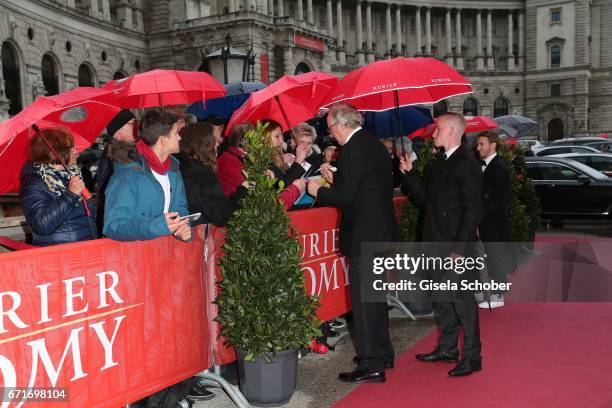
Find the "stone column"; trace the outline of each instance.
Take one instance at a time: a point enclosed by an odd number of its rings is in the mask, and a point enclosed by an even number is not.
[[[493,57],[492,52],[492,10],[487,10],[487,48],[486,50],[487,54],[486,59],[487,57],[487,70],[494,70],[495,66]]]
[[[395,24],[396,28],[396,55],[401,56],[403,55],[402,50],[402,38],[401,15],[401,5],[397,3],[396,8],[396,15],[395,13],[396,20]]]
[[[136,0],[132,3],[134,4],[133,12],[135,13],[136,19],[136,30],[140,32],[144,32],[143,11],[143,1],[141,0]],[[201,11],[200,16],[202,17],[204,16]],[[199,6],[203,6],[202,2]],[[199,9],[202,11],[202,8]]]
[[[459,71],[464,69],[464,62],[462,50],[462,45],[461,22],[461,9],[457,9],[456,16],[456,48],[457,52],[456,67]]]
[[[451,9],[447,7],[445,16],[446,34],[446,56],[445,60],[448,65],[453,66],[454,64],[454,60],[452,46],[452,32],[451,13]]]
[[[133,29],[132,18],[132,9],[130,5],[127,0],[120,0],[116,8],[117,10],[117,15],[120,25],[123,23],[124,28]]]
[[[524,69],[525,58],[524,45],[525,42],[524,37],[525,33],[524,20],[524,11],[519,9],[518,20],[518,61],[519,69],[522,70]]]
[[[328,36],[333,37],[333,17],[332,0],[327,0],[326,7],[326,19]]]
[[[267,14],[270,16],[274,16],[274,0],[268,0],[267,3]]]
[[[415,14],[416,22],[416,48],[417,50],[416,55],[422,55],[422,49],[421,28],[421,21],[420,10],[420,6],[418,6],[417,5]]]
[[[66,0],[66,5],[71,8],[75,8],[75,0]]]
[[[363,66],[365,63],[365,56],[363,48],[363,32],[362,27],[363,23],[362,14],[362,4],[361,0],[357,0],[356,5],[356,52],[358,59],[358,65]]]
[[[95,18],[99,18],[98,13],[98,0],[90,0],[90,15]]]
[[[110,0],[102,0],[103,18],[106,21],[111,21],[110,6]]]
[[[236,10],[235,0],[228,0],[229,13],[233,13],[237,11]]]
[[[307,0],[307,22],[310,24],[314,24],[313,5],[313,4],[312,0]]]
[[[387,2],[386,6],[385,17],[386,27],[386,31],[385,29],[386,34],[385,39],[386,50],[385,54],[389,56],[390,58],[390,54],[392,47],[392,29],[391,8],[391,4]]]
[[[513,10],[509,10],[508,17],[508,70],[512,72],[515,68],[515,60],[513,46],[513,30],[514,32],[513,23]]]
[[[371,5],[371,1],[367,1],[366,12],[366,44],[367,62],[369,63],[375,60],[374,56],[373,43],[372,26]]]
[[[481,71],[484,70],[484,62],[482,42],[482,16],[481,11],[479,8],[477,12],[476,23],[477,57],[477,70]]]
[[[283,62],[284,74],[294,75],[295,68],[293,65],[293,58],[292,47],[288,46],[284,49],[283,54]]]
[[[346,54],[344,46],[344,31],[343,27],[342,6],[342,0],[337,0],[336,7],[337,5],[337,26],[338,34],[337,32],[338,54],[338,58],[339,64],[343,66],[346,65]]]
[[[285,16],[284,9],[284,0],[277,0],[277,4],[278,10],[277,8],[278,15],[279,17],[283,17]],[[231,3],[232,0],[230,0]]]
[[[431,27],[431,8],[427,6],[426,11],[426,17],[425,21],[426,29],[426,55],[429,55],[428,56],[432,55],[432,48]]]
[[[301,0],[297,0],[297,5],[296,3],[297,10],[297,14],[296,12],[297,18],[297,20],[302,21],[304,20],[303,7],[303,1]]]

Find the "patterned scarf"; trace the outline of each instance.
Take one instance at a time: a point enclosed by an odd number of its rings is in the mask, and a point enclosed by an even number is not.
[[[70,178],[74,175],[82,177],[79,167],[76,165],[69,166],[70,174],[62,168],[59,169],[55,168],[48,164],[35,164],[34,168],[36,172],[42,179],[53,194],[59,196],[68,189]],[[82,201],[82,196],[80,198]]]

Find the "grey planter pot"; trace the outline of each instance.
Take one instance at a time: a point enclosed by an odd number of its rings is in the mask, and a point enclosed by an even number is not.
[[[289,402],[296,388],[297,370],[298,350],[289,350],[277,352],[273,357],[272,362],[268,362],[261,356],[251,361],[244,361],[246,354],[244,351],[237,349],[239,378],[239,382],[240,390],[252,405],[262,407],[276,407],[281,406]]]

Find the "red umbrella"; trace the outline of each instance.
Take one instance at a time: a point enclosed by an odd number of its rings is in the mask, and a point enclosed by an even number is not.
[[[279,123],[283,131],[287,131],[298,124],[313,117],[318,112],[320,104],[338,80],[334,76],[317,72],[311,72],[306,74],[291,76],[284,76],[269,86],[259,91],[253,92],[242,106],[234,112],[227,126],[226,135],[230,133],[233,126],[243,123],[254,123],[258,120],[267,119],[273,119]]]
[[[200,72],[169,70],[153,70],[133,75],[127,78],[111,81],[104,85],[105,89],[112,90],[117,96],[122,107],[127,108],[137,108],[158,107],[187,104],[208,99],[226,96],[226,89],[208,73]]]
[[[343,78],[329,94],[322,106],[327,107],[336,102],[345,101],[359,110],[370,111],[381,111],[401,106],[421,104],[431,104],[452,96],[473,93],[470,83],[455,70],[446,64],[434,58],[405,58],[399,57],[369,64],[351,72]]]
[[[78,151],[86,149],[99,135],[120,109],[117,105],[117,101],[112,92],[103,89],[87,87],[80,87],[67,92],[50,97],[40,97],[18,114],[6,121],[0,124],[0,166],[2,173],[0,180],[0,194],[18,190],[21,167],[27,160],[27,154],[29,140],[35,133],[31,125],[36,125],[40,128],[65,127],[71,131]]]
[[[465,133],[469,133],[485,131],[499,128],[499,124],[492,119],[486,116],[464,116],[467,125]]]

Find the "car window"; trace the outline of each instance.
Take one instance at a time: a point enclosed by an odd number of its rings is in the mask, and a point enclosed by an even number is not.
[[[612,158],[608,157],[593,156],[588,164],[591,167],[595,168],[596,170],[603,171],[612,171]]]
[[[584,153],[591,152],[593,151],[587,148],[580,147],[576,146],[578,147],[572,147],[570,148],[572,153]]]
[[[541,180],[577,180],[579,173],[564,165],[553,163],[538,163]]]
[[[527,163],[527,176],[533,180],[542,180],[541,174],[539,170],[539,166],[535,163]]]
[[[549,155],[558,154],[570,153],[571,151],[569,147],[561,147],[557,148],[554,148],[546,149],[540,152],[539,152],[538,156],[545,156]]]

